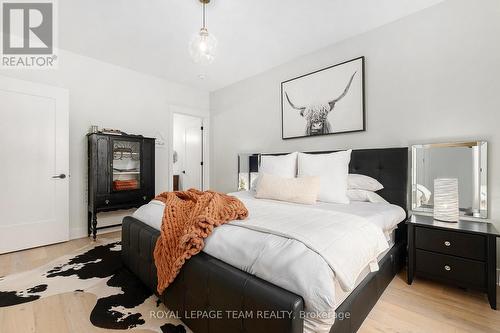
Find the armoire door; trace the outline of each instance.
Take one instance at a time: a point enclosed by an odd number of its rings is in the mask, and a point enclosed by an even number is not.
[[[0,230],[0,254],[69,240],[69,159],[68,138],[69,134],[68,111],[68,92],[64,89],[4,77],[0,76]]]

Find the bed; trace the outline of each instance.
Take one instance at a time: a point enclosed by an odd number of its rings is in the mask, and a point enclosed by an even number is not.
[[[176,311],[195,333],[211,332],[355,332],[359,327],[388,284],[404,264],[406,246],[404,224],[398,223],[404,220],[407,201],[407,148],[378,149],[354,150],[351,157],[350,172],[368,175],[380,181],[386,187],[378,193],[393,205],[374,209],[373,204],[359,203],[352,205],[340,205],[318,204],[314,209],[327,211],[331,210],[365,217],[382,228],[391,246],[378,256],[378,270],[372,272],[367,268],[359,276],[353,289],[346,292],[339,285],[339,280],[334,278],[327,279],[335,282],[311,289],[322,281],[300,271],[300,267],[305,267],[304,271],[315,271],[320,277],[326,274],[320,261],[314,267],[314,258],[288,241],[280,247],[281,253],[272,258],[273,252],[262,251],[252,256],[253,248],[263,248],[267,244],[280,244],[280,237],[272,238],[258,231],[231,225],[220,226],[207,240],[204,251],[187,262],[174,282],[160,298],[172,310]],[[156,290],[156,269],[151,255],[159,233],[158,215],[162,213],[162,207],[157,207],[157,212],[150,208],[133,217],[126,217],[123,222],[122,256],[126,266],[153,290]],[[249,192],[235,194],[250,207],[256,201]],[[296,252],[297,256],[284,266],[279,260]],[[318,318],[327,309],[334,314],[334,322],[331,315],[326,318]],[[195,317],[196,311],[204,311],[205,316]],[[279,210],[287,210],[287,206],[280,206]],[[210,314],[217,315],[217,319],[211,318]],[[265,204],[259,201],[256,206]]]

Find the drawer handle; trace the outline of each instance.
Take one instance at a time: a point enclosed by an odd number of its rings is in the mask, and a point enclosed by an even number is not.
[[[451,267],[449,265],[445,265],[444,268],[446,271],[451,271]]]
[[[109,200],[105,200],[105,204],[107,205],[111,202]]]
[[[444,244],[446,247],[450,247],[451,246],[451,242],[449,241],[445,241]]]

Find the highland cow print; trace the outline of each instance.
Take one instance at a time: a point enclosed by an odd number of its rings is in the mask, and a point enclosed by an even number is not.
[[[338,97],[321,104],[313,104],[305,106],[296,106],[290,99],[287,92],[284,92],[288,103],[293,109],[299,111],[300,115],[305,118],[306,122],[305,135],[307,136],[325,134],[331,133],[331,125],[328,119],[329,113],[334,110],[336,104],[345,97],[348,92],[356,73],[355,71],[351,77],[344,90]]]
[[[365,80],[364,57],[360,57],[337,64],[289,79],[281,83],[281,106],[282,138],[287,139],[362,131],[366,130],[365,117],[365,101],[364,84]]]

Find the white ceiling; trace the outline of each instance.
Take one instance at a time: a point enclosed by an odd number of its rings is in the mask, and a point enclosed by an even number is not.
[[[313,51],[388,23],[438,3],[443,0],[243,0],[213,0],[207,7],[207,28],[218,38],[218,48],[215,62],[207,68],[201,68],[191,62],[188,51],[188,44],[193,34],[197,32],[201,23],[201,4],[195,0],[63,0],[58,2],[59,19],[59,47],[77,53],[153,75],[206,90],[212,91],[249,77]],[[207,75],[203,81],[198,77],[201,72]]]

